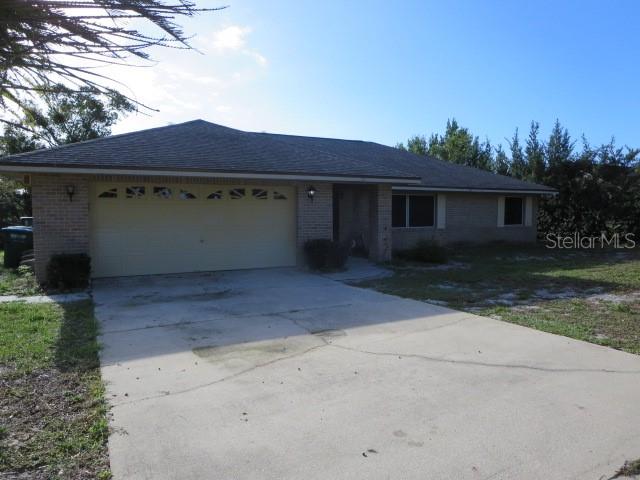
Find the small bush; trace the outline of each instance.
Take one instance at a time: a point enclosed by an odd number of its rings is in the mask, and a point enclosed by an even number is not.
[[[62,254],[52,256],[47,267],[47,283],[50,288],[65,290],[84,288],[88,287],[90,276],[90,257],[85,254]]]
[[[396,252],[397,257],[404,260],[428,263],[436,263],[440,264],[448,262],[448,252],[443,246],[432,240],[420,240],[412,248]]]
[[[304,250],[309,267],[314,270],[335,270],[343,268],[346,263],[348,256],[348,248],[338,243],[328,239],[315,239],[306,241],[304,245]]]

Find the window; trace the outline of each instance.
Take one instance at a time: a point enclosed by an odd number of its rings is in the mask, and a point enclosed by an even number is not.
[[[229,190],[229,194],[231,199],[240,199],[244,197],[245,195],[245,189],[243,188],[237,188]]]
[[[112,188],[104,191],[98,195],[98,198],[117,198],[118,196],[117,192],[117,188]]]
[[[146,190],[144,186],[129,186],[131,187],[126,187],[126,198],[130,199],[133,198],[143,198],[145,194],[145,190]]]
[[[406,227],[406,196],[402,195],[393,195],[392,200],[392,227]]]
[[[172,190],[168,187],[158,186],[154,186],[153,189],[153,195],[158,198],[165,199],[170,199],[172,195]]]
[[[182,200],[191,200],[196,199],[196,196],[192,193],[187,190],[181,189],[180,191],[179,198]]]
[[[286,195],[276,191],[275,192],[274,190],[273,195],[274,200],[287,200],[287,199]]]
[[[414,227],[425,227],[434,225],[434,208],[435,204],[433,196],[416,195],[418,196],[409,196],[409,226]]]
[[[430,227],[435,225],[435,197],[430,195],[393,195],[392,200],[392,227],[398,228],[407,227]]]
[[[223,190],[218,190],[211,193],[207,196],[207,199],[213,200],[217,200],[222,199],[223,192],[221,191]]]
[[[252,194],[253,198],[264,200],[267,200],[268,196],[267,190],[261,189],[252,189]]]
[[[523,225],[523,199],[518,197],[505,197],[504,220],[504,225]]]

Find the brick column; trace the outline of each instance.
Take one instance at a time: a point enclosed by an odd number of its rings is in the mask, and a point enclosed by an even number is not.
[[[391,259],[392,249],[392,239],[391,235],[392,229],[392,195],[391,186],[387,185],[377,185],[373,188],[371,197],[370,220],[371,235],[370,250],[370,259],[377,261],[387,261]]]
[[[299,256],[299,263],[301,263],[302,257],[302,247],[307,240],[314,239],[333,239],[333,184],[329,183],[325,183],[310,182],[296,184],[297,196],[297,244]],[[312,184],[316,191],[313,200],[309,199],[307,193],[308,189]]]
[[[89,183],[87,178],[79,175],[32,175],[32,206],[34,221],[33,228],[34,236],[35,271],[38,281],[42,282],[46,281],[46,267],[51,255],[62,253],[89,253]],[[73,185],[75,191],[71,202],[66,191],[66,185]]]

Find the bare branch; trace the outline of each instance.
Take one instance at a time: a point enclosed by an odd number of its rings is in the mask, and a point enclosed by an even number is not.
[[[96,66],[117,65],[134,65],[133,59],[150,61],[149,48],[156,47],[190,49],[189,39],[175,19],[179,17],[191,17],[201,12],[216,11],[227,7],[211,8],[198,8],[193,0],[83,0],[73,1],[51,0],[1,0],[0,5],[0,18],[4,26],[0,31],[0,106],[6,110],[11,105],[23,109],[19,93],[34,95],[77,92],[81,90],[105,95],[114,89],[109,85],[123,85],[109,76],[95,72]],[[136,19],[146,20],[154,26],[158,35],[132,28],[130,22]],[[150,108],[124,94],[132,103],[145,109]]]

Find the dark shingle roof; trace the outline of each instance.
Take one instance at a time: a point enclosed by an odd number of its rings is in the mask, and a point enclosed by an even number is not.
[[[333,139],[267,134],[272,137],[277,137],[293,146],[300,148],[309,147],[331,153],[341,152],[354,158],[376,166],[389,165],[396,169],[419,176],[421,180],[421,186],[430,188],[484,190],[518,190],[555,192],[555,190],[546,186],[528,182],[470,167],[449,163],[430,156],[421,156],[395,148],[371,142]]]
[[[8,157],[0,159],[0,165],[120,169],[140,169],[151,170],[241,173],[284,174],[303,174],[325,176],[344,176],[407,179],[416,179],[415,175],[393,169],[391,165],[372,165],[344,154],[321,151],[308,146],[295,146],[271,136],[237,130],[200,120],[107,137]]]
[[[113,136],[59,147],[0,158],[0,166],[29,166],[78,168],[117,169],[200,172],[283,174],[298,174],[325,176],[365,177],[395,179],[408,183],[420,178],[422,186],[434,188],[481,190],[517,190],[554,192],[551,188],[493,174],[485,171],[441,161],[431,157],[421,156],[372,142],[306,137],[241,131],[200,120]]]

